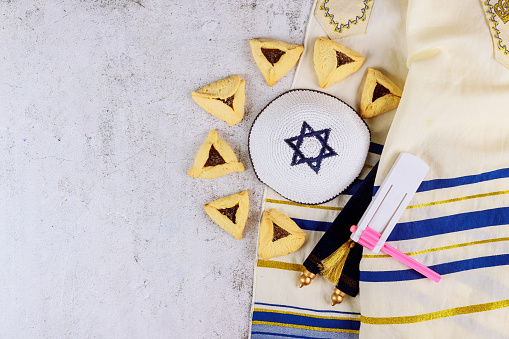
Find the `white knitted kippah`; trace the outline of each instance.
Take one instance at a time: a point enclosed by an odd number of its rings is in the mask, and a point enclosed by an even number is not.
[[[255,119],[249,135],[249,151],[253,167],[257,176],[261,181],[287,199],[304,204],[318,204],[331,200],[347,188],[359,174],[365,162],[370,142],[370,133],[366,124],[352,108],[336,97],[321,92],[310,90],[292,90],[283,94],[268,104]]]

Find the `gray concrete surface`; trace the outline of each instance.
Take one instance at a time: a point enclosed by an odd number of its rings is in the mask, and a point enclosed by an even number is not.
[[[290,88],[293,71],[270,89],[252,59],[248,39],[258,37],[268,37],[301,44],[312,1],[274,1],[80,0],[0,0],[0,155],[0,338],[245,338],[248,334],[258,220],[264,186],[255,178],[247,152],[248,131],[255,116],[271,99]],[[191,92],[209,83],[236,73],[246,80],[246,115],[241,123],[232,127],[202,110],[191,98]],[[211,180],[189,178],[187,174],[196,153],[212,127],[233,147],[246,167],[245,172]],[[203,210],[203,203],[244,190],[249,189],[251,208],[243,239],[237,241],[211,221]]]

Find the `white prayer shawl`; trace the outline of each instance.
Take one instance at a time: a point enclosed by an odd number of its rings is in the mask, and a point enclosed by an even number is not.
[[[482,4],[479,0],[439,2],[435,0],[417,1],[379,0],[374,3],[366,33],[338,41],[366,56],[366,62],[359,71],[322,91],[335,95],[358,110],[367,67],[379,69],[404,90],[399,109],[367,121],[372,133],[372,145],[361,180],[380,157],[380,164],[376,185],[380,184],[400,152],[408,152],[422,158],[430,167],[430,171],[389,238],[390,244],[442,274],[442,280],[435,284],[392,258],[365,250],[361,261],[360,292],[356,298],[346,297],[342,304],[330,307],[330,298],[334,285],[319,276],[307,287],[297,289],[300,266],[325,230],[349,199],[351,190],[323,206],[312,207],[292,204],[267,188],[263,209],[275,208],[295,219],[306,229],[307,241],[297,253],[267,261],[258,260],[255,272],[252,331],[252,338],[285,338],[298,337],[321,338],[371,338],[503,338],[509,335],[509,135],[509,71],[494,59],[491,35]],[[326,35],[317,20],[311,15],[305,39],[305,49],[295,76],[293,88],[319,89],[312,62],[312,46],[317,37]]]
[[[442,274],[442,279],[438,284],[421,277],[393,259],[365,251],[361,264],[360,302],[361,316],[360,336],[364,338],[384,337],[415,338],[507,338],[509,334],[509,173],[509,71],[494,59],[489,29],[479,0],[438,1],[434,0],[422,1],[410,0],[408,5],[407,24],[408,58],[409,71],[402,99],[389,132],[382,155],[376,185],[380,184],[400,152],[409,152],[421,158],[430,166],[430,170],[390,237],[392,245]]]

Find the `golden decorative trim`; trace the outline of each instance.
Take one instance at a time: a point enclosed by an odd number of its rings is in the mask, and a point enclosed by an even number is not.
[[[410,256],[439,251],[469,246],[488,243],[492,243],[504,241],[509,241],[509,237],[502,237],[504,238],[499,238],[483,240],[464,243],[454,245],[446,246],[419,251],[404,253],[409,256]],[[389,255],[363,255],[362,258],[382,258],[389,257]]]
[[[289,205],[303,207],[311,208],[329,210],[340,211],[344,208],[340,207],[326,206],[314,205],[310,205],[302,204],[290,201],[279,200],[273,199],[267,199],[269,198],[265,199],[265,202],[272,203]]]
[[[368,324],[377,325],[400,324],[407,324],[428,321],[448,317],[481,312],[498,309],[506,307],[509,307],[509,299],[495,302],[453,308],[440,311],[411,316],[391,317],[369,317],[361,315],[361,323]]]
[[[276,322],[258,321],[252,321],[253,326],[254,325],[265,325],[274,326],[289,327],[303,329],[318,331],[336,332],[349,333],[359,333],[359,330],[342,329],[334,328],[326,328],[310,326],[300,325],[281,323]]]
[[[258,259],[257,262],[257,267],[273,268],[285,270],[292,271],[302,272],[304,270],[304,266],[300,264],[290,263],[288,263],[280,261],[266,260]]]
[[[423,207],[437,205],[447,203],[454,202],[471,199],[484,197],[500,195],[507,194],[509,193],[509,189],[504,191],[500,191],[474,195],[457,198],[427,203],[415,205],[407,206],[406,209],[410,209]]]
[[[503,191],[499,191],[487,193],[473,195],[445,200],[426,203],[407,206],[406,209],[411,209],[424,207],[437,205],[454,202],[478,198],[508,194],[509,194],[509,190],[505,190]],[[310,208],[327,210],[340,211],[344,208],[342,207],[325,206],[317,205],[310,205],[302,204],[290,201],[271,199],[267,198],[264,202],[272,203],[288,205]]]
[[[357,15],[354,20],[348,19],[346,24],[341,23],[334,20],[334,15],[330,13],[330,9],[326,5],[331,0],[323,0],[323,2],[320,6],[319,9],[324,11],[324,17],[329,18],[329,24],[334,26],[334,31],[340,33],[341,33],[343,29],[349,29],[352,24],[357,26],[359,20],[364,21],[366,20],[366,11],[370,8],[368,4],[371,0],[364,0],[363,3],[364,7],[361,10],[361,16]]]
[[[493,34],[494,39],[498,40],[497,41],[493,40],[493,41],[496,46],[498,50],[502,51],[505,55],[509,55],[509,51],[506,44],[503,45],[503,41],[501,37],[500,36],[500,31],[497,27],[498,23],[495,17],[495,13],[493,11],[493,6],[489,4],[489,0],[485,0],[484,5],[489,9],[485,12],[490,15],[489,21],[493,23],[493,24],[494,25],[489,27],[493,29],[492,33],[493,31],[497,32]]]

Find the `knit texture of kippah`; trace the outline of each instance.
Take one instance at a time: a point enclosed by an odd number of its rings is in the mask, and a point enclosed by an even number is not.
[[[249,151],[252,164],[257,177],[268,186],[290,201],[306,204],[318,204],[331,200],[347,188],[358,176],[365,162],[370,142],[370,132],[363,120],[352,108],[337,98],[321,92],[309,90],[292,90],[283,94],[268,104],[255,119],[249,135]]]

